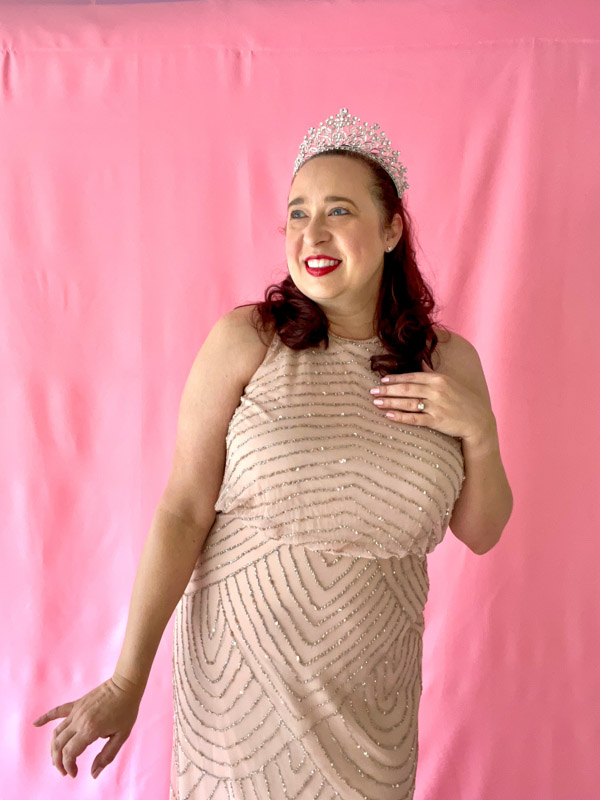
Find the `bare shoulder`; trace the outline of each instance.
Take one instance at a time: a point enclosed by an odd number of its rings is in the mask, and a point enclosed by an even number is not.
[[[274,336],[274,328],[261,334],[257,330],[252,321],[252,313],[257,304],[249,304],[232,309],[223,316],[222,320],[227,326],[227,334],[231,339],[232,352],[236,352],[236,359],[240,372],[240,378],[243,386],[247,385],[250,379],[263,361]]]
[[[433,327],[438,339],[438,343],[432,357],[434,369],[442,374],[446,374],[463,383],[490,403],[490,396],[480,358],[476,348],[468,339],[454,331],[442,329]]]
[[[443,371],[443,367],[450,368],[457,367],[467,361],[479,358],[476,349],[466,338],[454,331],[441,328],[433,327],[438,339],[437,345],[433,355],[433,363],[436,370]]]

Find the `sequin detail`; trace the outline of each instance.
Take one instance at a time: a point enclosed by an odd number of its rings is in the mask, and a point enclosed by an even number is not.
[[[378,339],[354,340],[331,336],[329,344],[302,351],[291,351],[275,334],[262,363],[246,387],[228,428],[225,473],[215,509],[218,514],[175,614],[173,661],[174,731],[170,797],[174,800],[331,800],[409,800],[413,797],[418,747],[417,718],[421,689],[423,612],[429,588],[426,556],[442,540],[465,476],[460,441],[430,429],[391,421],[372,404],[369,390],[379,379],[370,368],[369,355],[385,351]]]

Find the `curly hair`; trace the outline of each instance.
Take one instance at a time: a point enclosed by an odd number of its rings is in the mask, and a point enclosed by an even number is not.
[[[326,152],[362,161],[370,168],[373,179],[370,190],[374,203],[380,210],[381,232],[390,225],[395,213],[400,215],[403,225],[402,237],[394,249],[384,254],[384,264],[376,308],[377,334],[388,353],[371,356],[371,370],[381,374],[422,371],[421,359],[433,368],[432,355],[439,341],[432,324],[445,328],[433,319],[435,304],[432,291],[421,274],[417,265],[413,241],[412,221],[398,194],[391,178],[381,166],[367,157],[349,150],[333,149]],[[319,305],[301,292],[288,274],[282,281],[266,288],[264,298],[252,311],[252,323],[259,333],[274,328],[283,342],[292,349],[299,350],[319,345],[322,340],[329,347],[328,318]],[[321,154],[317,154],[306,160],[311,160]]]

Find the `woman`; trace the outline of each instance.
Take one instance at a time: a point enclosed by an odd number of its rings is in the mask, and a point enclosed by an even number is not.
[[[475,553],[485,553],[497,542],[512,512],[512,495],[500,457],[496,424],[478,354],[465,338],[432,326],[434,301],[416,266],[408,215],[402,203],[405,169],[385,138],[342,110],[305,136],[295,167],[285,230],[289,277],[268,289],[263,303],[234,309],[216,322],[196,358],[182,396],[173,466],[144,547],[134,586],[124,644],[113,676],[84,696],[42,715],[34,725],[64,717],[52,736],[52,761],[62,774],[76,775],[76,757],[98,737],[110,737],[91,767],[94,777],[112,761],[132,729],[163,629],[176,608],[173,651],[174,721],[171,797],[182,798],[367,798],[393,800],[413,798],[418,749],[417,718],[421,689],[423,611],[428,592],[427,557],[448,529]]]

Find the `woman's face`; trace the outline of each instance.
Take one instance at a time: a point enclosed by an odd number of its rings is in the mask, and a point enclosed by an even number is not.
[[[354,327],[363,327],[371,322],[379,290],[386,248],[398,244],[402,230],[400,214],[395,215],[392,229],[386,233],[381,231],[378,210],[369,191],[371,176],[369,168],[356,160],[337,155],[324,155],[312,159],[301,167],[294,179],[290,190],[286,227],[286,257],[291,278],[300,291],[322,307],[331,321],[336,321],[339,327],[347,327],[346,323],[351,320]],[[321,255],[341,260],[340,266],[326,274],[312,275],[307,271],[306,258]]]

